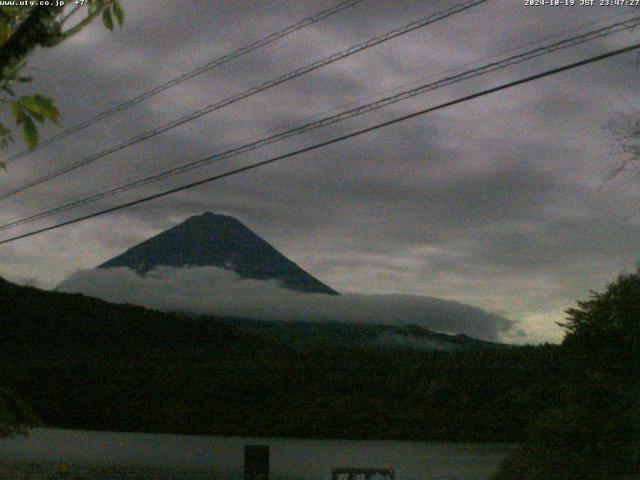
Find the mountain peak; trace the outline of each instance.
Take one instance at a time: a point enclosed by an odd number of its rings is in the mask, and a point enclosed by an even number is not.
[[[289,259],[235,218],[230,216],[206,212],[189,218],[180,224],[136,245],[125,252],[102,264],[97,268],[127,267],[144,273],[160,265],[179,267],[194,266],[211,266],[233,270],[241,277],[262,280],[278,280],[282,286],[293,290],[311,293],[338,294],[337,292],[315,278]]]
[[[234,217],[222,214],[218,214],[208,211],[198,215],[192,216],[174,228],[180,228],[191,229],[195,228],[214,229],[232,229],[236,228],[249,230],[243,224]]]
[[[204,221],[209,221],[213,220],[218,221],[231,221],[235,222],[240,223],[238,220],[233,217],[227,215],[221,214],[215,214],[217,213],[207,211],[199,215],[195,215],[188,218],[185,222]]]

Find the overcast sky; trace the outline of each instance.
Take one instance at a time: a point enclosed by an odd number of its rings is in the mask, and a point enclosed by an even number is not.
[[[260,169],[105,216],[0,247],[0,276],[52,287],[77,270],[91,268],[148,237],[204,211],[231,214],[323,282],[343,293],[421,295],[463,302],[506,317],[517,326],[502,339],[520,342],[560,341],[563,311],[622,272],[634,270],[640,254],[640,180],[630,173],[605,183],[607,175],[622,159],[609,125],[633,114],[638,105],[638,55],[631,53],[442,110]],[[407,84],[442,77],[445,71],[509,51],[521,51],[548,37],[547,42],[608,24],[640,10],[617,7],[528,7],[523,0],[495,0],[355,55],[103,159],[90,166],[3,201],[0,216],[2,222],[142,176],[206,156],[320,114],[363,102]],[[64,128],[331,5],[336,1],[300,1],[122,0],[127,16],[124,27],[111,34],[99,22],[55,49],[35,52],[29,66],[37,80],[20,93],[43,92],[56,98]],[[415,19],[454,5],[455,1],[366,0],[361,4],[171,89],[139,105],[10,165],[0,180],[1,192],[214,102]],[[375,113],[301,136],[34,224],[3,232],[3,237],[50,224],[295,149],[536,72],[639,41],[640,32],[636,29],[420,96]],[[5,157],[23,147],[19,144],[4,152]]]

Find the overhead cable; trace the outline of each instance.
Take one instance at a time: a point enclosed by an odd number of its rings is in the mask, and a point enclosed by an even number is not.
[[[640,48],[640,42],[636,44],[582,60],[513,81],[431,107],[362,129],[294,151],[246,166],[237,168],[226,172],[188,183],[184,185],[95,212],[19,235],[0,240],[0,245],[5,244],[53,230],[140,204],[182,191],[229,177],[312,151],[395,124],[442,109],[540,79],[636,50]]]
[[[77,199],[0,225],[0,230],[6,229],[29,223],[75,208],[85,205],[155,182],[202,167],[208,164],[237,156],[284,139],[368,113],[433,90],[466,80],[477,77],[560,50],[608,36],[640,25],[640,15],[631,19],[615,23],[608,26],[521,53],[453,75],[389,96],[367,104],[343,111],[261,139],[211,155],[205,158],[163,171],[159,173],[119,185],[110,189]]]
[[[96,115],[91,118],[39,142],[34,150],[25,149],[8,158],[5,164],[9,164],[16,160],[44,147],[67,137],[72,134],[85,129],[117,113],[127,109],[164,91],[199,75],[212,70],[226,63],[274,42],[308,26],[312,25],[324,19],[363,2],[365,0],[351,0],[344,1],[284,28],[250,44],[224,55],[138,95]]]
[[[427,16],[347,49],[291,71],[285,74],[198,110],[116,145],[66,166],[60,168],[21,185],[0,195],[0,200],[3,200],[26,190],[95,162],[100,159],[189,122],[227,106],[323,67],[359,52],[441,20],[484,3],[490,0],[470,0],[451,7],[443,11]]]

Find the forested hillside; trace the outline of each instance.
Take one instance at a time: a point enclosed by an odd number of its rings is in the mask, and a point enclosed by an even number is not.
[[[0,370],[0,382],[33,408],[44,426],[107,430],[269,436],[510,441],[522,439],[531,415],[563,402],[558,387],[567,371],[558,346],[487,348],[453,352],[400,349],[330,348],[305,352],[235,329],[231,321],[166,314],[128,305],[116,305],[79,295],[43,291],[2,281],[0,285],[2,360]]]

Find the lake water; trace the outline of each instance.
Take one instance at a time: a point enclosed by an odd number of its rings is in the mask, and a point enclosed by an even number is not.
[[[50,462],[89,465],[175,466],[206,468],[224,473],[241,472],[243,468],[244,445],[269,445],[271,473],[311,479],[331,479],[331,469],[337,467],[381,468],[394,467],[397,480],[488,479],[508,452],[509,444],[463,444],[432,442],[390,441],[311,440],[260,438],[195,436],[154,434],[98,432],[52,429],[33,429],[28,438],[18,437],[0,440],[0,462]]]

